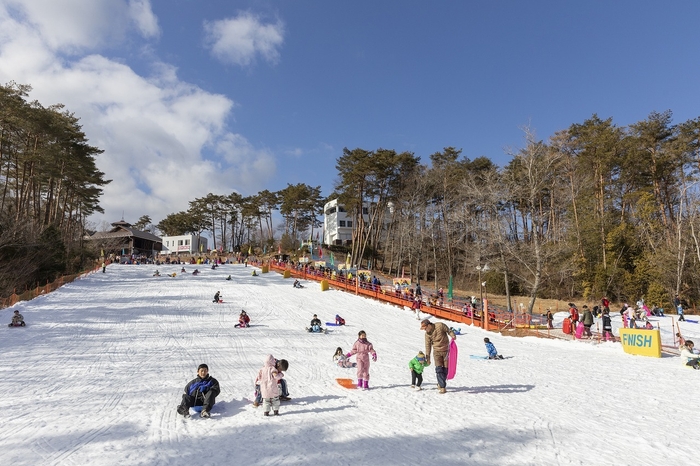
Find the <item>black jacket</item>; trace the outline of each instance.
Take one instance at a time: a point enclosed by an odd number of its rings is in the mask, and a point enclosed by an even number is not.
[[[215,397],[219,395],[220,391],[220,387],[217,380],[209,375],[203,379],[198,376],[187,384],[184,390],[185,394],[195,397],[195,406],[196,404],[196,400],[200,398],[203,400],[205,395],[207,395]]]
[[[321,319],[316,318],[314,319],[312,319],[310,325],[312,328],[315,325],[321,326],[322,324],[320,320]]]

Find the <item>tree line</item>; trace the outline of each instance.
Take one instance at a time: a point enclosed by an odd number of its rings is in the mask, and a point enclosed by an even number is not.
[[[96,157],[103,151],[90,145],[76,116],[59,104],[44,107],[37,101],[27,101],[31,86],[10,83],[0,87],[0,295],[7,296],[16,289],[19,293],[26,288],[51,281],[60,275],[79,271],[93,253],[83,243],[86,219],[94,213],[103,211],[98,202],[104,186],[110,182],[96,166]]]
[[[466,158],[460,149],[449,147],[430,155],[426,164],[416,154],[385,149],[344,149],[335,166],[339,175],[333,194],[322,199],[320,189],[301,184],[273,193],[266,191],[244,198],[236,194],[225,197],[210,196],[190,202],[190,211],[171,215],[157,226],[167,233],[168,219],[205,219],[189,230],[208,229],[225,246],[227,224],[233,243],[275,244],[271,212],[279,210],[285,220],[282,233],[284,250],[295,250],[309,228],[319,226],[323,203],[336,198],[354,220],[353,241],[349,252],[352,264],[380,269],[389,274],[407,273],[419,280],[445,287],[452,276],[456,287],[479,289],[479,268],[483,271],[488,291],[499,294],[524,294],[531,297],[529,311],[533,310],[536,297],[599,299],[604,296],[614,300],[634,302],[644,298],[649,304],[669,305],[675,293],[697,301],[700,284],[700,227],[698,177],[700,119],[673,124],[671,112],[653,112],[644,120],[625,127],[596,115],[555,134],[546,141],[537,139],[531,130],[525,127],[523,147],[510,153],[507,165],[498,168],[488,157]]]
[[[299,243],[322,225],[323,205],[336,198],[354,221],[353,242],[347,251],[353,264],[380,269],[391,275],[403,273],[444,288],[452,277],[456,287],[479,290],[480,267],[489,293],[530,295],[530,311],[536,297],[598,299],[604,295],[614,300],[633,301],[643,298],[650,304],[668,305],[675,293],[695,302],[700,292],[700,227],[698,178],[700,118],[674,124],[671,111],[651,113],[646,119],[625,127],[594,115],[541,141],[526,127],[522,147],[509,153],[510,160],[501,168],[484,156],[471,160],[452,146],[430,155],[426,163],[413,153],[384,149],[345,148],[335,162],[339,177],[332,194],[323,198],[320,187],[299,183],[275,192],[264,190],[252,196],[207,194],[190,202],[187,210],[170,214],[154,225],[146,214],[134,226],[170,235],[209,233],[213,249],[246,249],[297,251]],[[92,253],[82,245],[87,216],[102,210],[97,202],[107,182],[94,163],[101,150],[89,145],[76,117],[58,104],[47,108],[26,100],[30,87],[12,83],[0,88],[0,288],[13,284],[13,266],[26,269],[22,274],[30,281],[76,267]],[[273,223],[275,212],[284,219],[280,226]]]

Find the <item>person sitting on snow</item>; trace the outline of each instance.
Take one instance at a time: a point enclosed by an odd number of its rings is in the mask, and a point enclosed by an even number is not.
[[[253,270],[251,275],[254,276],[258,276],[257,272],[255,271],[257,270]]]
[[[228,281],[232,280],[232,278],[230,274],[226,279],[226,280],[230,280]]]
[[[341,347],[338,347],[333,357],[333,361],[335,362],[338,367],[345,368],[352,368],[356,367],[356,363],[350,361],[345,354]]]
[[[153,275],[155,277],[159,277],[161,275],[159,271],[160,270],[156,270]]]
[[[210,417],[210,412],[215,403],[216,398],[220,392],[220,387],[218,381],[209,375],[208,366],[205,364],[199,364],[197,372],[198,376],[187,384],[185,388],[181,403],[177,408],[177,413],[189,418],[189,407],[202,406],[200,416],[204,418]]]
[[[186,273],[186,271],[184,267],[181,268],[181,273]]]
[[[303,284],[302,286],[298,279],[295,279],[294,284],[293,282],[293,287],[296,288],[303,288]]]
[[[335,316],[335,321],[336,325],[340,326],[345,325],[345,319],[344,319],[338,315]]]
[[[700,370],[700,354],[696,354],[694,351],[694,342],[690,340],[686,340],[685,345],[680,347],[681,352],[680,353],[681,362],[686,366],[690,367],[697,370]]]
[[[214,296],[213,302],[216,303],[218,303],[222,301],[220,293],[220,291],[217,291]]]
[[[200,273],[198,269],[196,269],[191,273],[194,275],[198,275]]]
[[[308,331],[314,333],[323,332],[322,323],[320,319],[319,320],[316,314],[314,314],[309,327]]]
[[[250,318],[247,314],[245,310],[242,310],[239,316],[239,323],[234,326],[234,327],[241,328],[245,328],[250,327]]]
[[[488,359],[503,359],[503,356],[499,355],[494,345],[490,341],[490,339],[486,337],[484,340],[487,352],[488,352]]]
[[[26,326],[23,317],[19,312],[19,310],[15,310],[12,318],[12,322],[8,326],[12,327],[13,326]]]

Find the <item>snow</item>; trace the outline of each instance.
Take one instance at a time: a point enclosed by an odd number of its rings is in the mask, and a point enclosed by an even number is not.
[[[437,393],[433,366],[426,368],[423,392],[410,389],[408,361],[424,348],[424,336],[414,315],[409,311],[336,290],[321,292],[318,283],[305,282],[305,289],[294,289],[291,281],[274,272],[251,277],[251,267],[224,265],[215,270],[200,265],[201,275],[179,274],[181,266],[159,266],[162,277],[152,277],[156,266],[110,265],[105,273],[93,273],[54,292],[0,311],[0,319],[7,323],[18,308],[29,325],[24,328],[6,328],[1,342],[0,391],[7,397],[0,433],[0,465],[191,465],[238,464],[409,465],[413,464],[616,465],[688,464],[696,457],[697,389],[700,372],[684,368],[677,357],[649,358],[625,354],[618,344],[506,337],[460,324],[458,371],[445,394]],[[291,363],[286,376],[292,401],[282,403],[278,417],[263,417],[262,408],[252,407],[253,381],[267,353]],[[176,413],[183,388],[204,362],[223,387],[210,419],[184,418]],[[348,352],[362,328],[378,352],[378,361],[371,364],[370,391],[348,390],[336,384],[335,377],[355,378],[355,369],[341,369],[331,362],[337,346]],[[324,323],[340,313],[349,325],[331,328],[328,334],[308,334],[304,330],[315,312]],[[471,359],[469,354],[486,354],[482,338],[488,336],[506,360],[492,361]],[[700,324],[680,323],[685,338],[700,340]],[[252,328],[234,329],[241,308],[251,316]],[[225,303],[214,304],[211,297],[220,289]]]

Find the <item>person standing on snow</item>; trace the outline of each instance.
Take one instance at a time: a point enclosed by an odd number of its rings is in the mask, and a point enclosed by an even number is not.
[[[220,387],[218,381],[209,375],[207,364],[199,364],[197,372],[198,376],[187,384],[185,388],[181,403],[177,408],[177,412],[185,417],[189,417],[189,408],[196,406],[202,406],[201,417],[206,418],[210,417],[210,412],[215,403],[216,398],[220,392]]]
[[[679,296],[680,295],[676,295],[674,299],[674,304],[676,308],[678,317],[678,321],[685,321],[684,314],[684,312],[682,302]]]
[[[603,313],[602,318],[603,336],[603,340],[606,341],[609,339],[614,342],[615,338],[612,332],[612,326],[611,319],[609,314],[609,310],[604,310]]]
[[[422,390],[421,386],[423,381],[422,373],[426,365],[426,361],[425,354],[420,350],[417,355],[409,361],[408,366],[411,373],[412,378],[411,383],[411,388],[414,388],[416,390]]]
[[[259,372],[255,382],[259,385],[260,396],[263,402],[264,416],[269,416],[270,409],[274,410],[274,415],[279,415],[280,397],[280,391],[278,383],[282,379],[283,375],[277,368],[277,361],[272,355],[268,355],[265,360],[263,368]]]
[[[365,331],[361,330],[358,334],[358,339],[353,346],[350,352],[346,355],[347,359],[356,354],[357,368],[357,387],[366,390],[369,388],[368,383],[369,379],[370,357],[370,353],[372,356],[372,360],[376,362],[377,356],[372,344],[367,340]]]
[[[439,387],[438,391],[442,394],[446,393],[446,384],[448,368],[447,367],[447,355],[450,342],[448,336],[453,340],[456,338],[455,333],[444,324],[439,322],[435,324],[431,323],[428,319],[424,319],[421,323],[420,329],[425,331],[425,346],[426,366],[430,364],[430,356],[434,349],[434,359],[436,375]]]
[[[592,337],[591,328],[594,322],[594,318],[592,313],[586,304],[585,306],[584,304],[583,309],[582,321],[584,326],[584,331],[583,335],[588,337]]]

